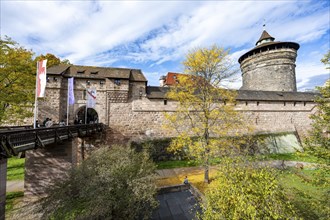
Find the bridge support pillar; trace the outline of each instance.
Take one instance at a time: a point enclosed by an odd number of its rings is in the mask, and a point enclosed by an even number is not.
[[[7,158],[3,158],[5,159],[0,159],[0,220],[4,220],[5,218],[5,211],[6,193],[6,189],[7,171]]]
[[[29,197],[29,200],[37,199],[46,194],[46,189],[51,186],[54,182],[65,178],[67,173],[71,168],[77,164],[77,149],[79,145],[79,138],[75,138],[71,141],[66,141],[61,144],[53,144],[47,145],[43,148],[38,149],[29,151],[26,152],[25,177],[24,186],[24,196]]]

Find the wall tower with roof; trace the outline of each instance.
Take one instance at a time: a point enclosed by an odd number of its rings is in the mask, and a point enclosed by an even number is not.
[[[265,29],[260,38],[256,43],[256,47],[241,56],[238,61],[239,61],[242,73],[243,83],[241,90],[273,91],[297,91],[296,84],[295,67],[296,67],[295,63],[297,55],[297,51],[299,48],[299,44],[294,42],[287,42],[273,41],[276,39],[269,35]]]

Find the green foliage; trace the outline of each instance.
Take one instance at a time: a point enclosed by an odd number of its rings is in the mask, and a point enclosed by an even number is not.
[[[86,160],[79,166],[70,172],[67,180],[62,180],[58,182],[50,189],[48,197],[43,200],[40,210],[43,214],[43,218],[60,219],[148,219],[153,209],[157,204],[154,196],[156,192],[155,177],[154,173],[155,169],[155,165],[150,161],[148,156],[145,152],[137,153],[128,147],[118,146],[114,146],[109,149],[105,147],[98,149]]]
[[[66,59],[61,61],[60,58],[59,58],[52,54],[48,53],[45,55],[41,55],[37,56],[34,60],[35,66],[37,62],[37,61],[44,60],[46,59],[47,61],[47,68],[57,65],[62,64],[70,64],[69,60]]]
[[[325,64],[327,69],[330,69],[330,50],[323,56],[325,57],[321,59],[321,62]]]
[[[281,187],[277,180],[278,172],[274,169],[263,167],[255,167],[251,164],[239,158],[224,158],[222,164],[218,168],[218,175],[215,180],[211,182],[206,192],[206,203],[200,205],[204,206],[205,211],[200,217],[203,219],[287,219],[291,219],[296,216],[291,205],[285,196]]]
[[[0,38],[0,92],[0,125],[5,122],[10,123],[23,121],[25,118],[33,116],[32,111],[34,100],[35,78],[36,68],[33,64],[33,52],[20,47],[17,43],[6,36],[4,39]]]
[[[137,152],[146,151],[150,156],[153,160],[155,162],[161,161],[176,160],[186,159],[186,155],[183,151],[176,154],[173,153],[168,151],[168,147],[169,147],[172,140],[171,138],[166,138],[162,139],[158,139],[148,140],[141,142],[131,142],[131,147],[137,151]]]
[[[14,180],[24,180],[24,174],[25,162],[25,158],[20,158],[12,157],[8,159],[7,166],[7,181]]]
[[[329,160],[330,156],[330,80],[328,80],[323,87],[317,87],[322,96],[316,98],[315,102],[317,103],[317,113],[311,116],[312,120],[313,120],[312,129],[309,136],[306,140],[306,144],[308,147],[308,151],[315,155],[317,157],[323,160],[327,160],[329,166],[330,164]],[[330,50],[321,61],[326,65],[330,64],[330,52]],[[326,67],[329,69],[330,67]]]
[[[24,194],[24,192],[23,191],[19,191],[17,192],[10,192],[6,193],[6,204],[5,208],[6,214],[7,215],[13,210],[14,206],[18,201],[19,200],[23,198]]]
[[[52,54],[41,55],[33,59],[34,53],[30,50],[24,48],[10,38],[6,36],[4,38],[0,38],[0,108],[0,125],[4,123],[21,123],[26,118],[33,116],[33,109],[35,94],[36,66],[37,60],[44,59],[48,59],[47,66],[48,67],[62,63],[69,64],[71,63],[67,60],[61,60]]]

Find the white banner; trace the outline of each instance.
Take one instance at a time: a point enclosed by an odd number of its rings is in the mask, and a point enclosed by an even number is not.
[[[47,80],[46,75],[46,66],[47,60],[42,60],[37,62],[37,89],[36,87],[37,93],[37,97],[44,97],[45,93],[46,83]]]
[[[87,108],[94,108],[96,104],[96,98],[97,92],[96,94],[96,89],[87,89]]]

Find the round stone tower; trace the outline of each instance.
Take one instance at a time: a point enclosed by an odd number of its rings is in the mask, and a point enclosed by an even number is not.
[[[297,91],[296,87],[295,64],[298,48],[299,50],[299,44],[292,42],[281,42],[277,41],[264,30],[260,38],[256,43],[256,47],[241,56],[238,61],[239,61],[242,73],[243,83],[241,90],[252,90],[275,91]]]

